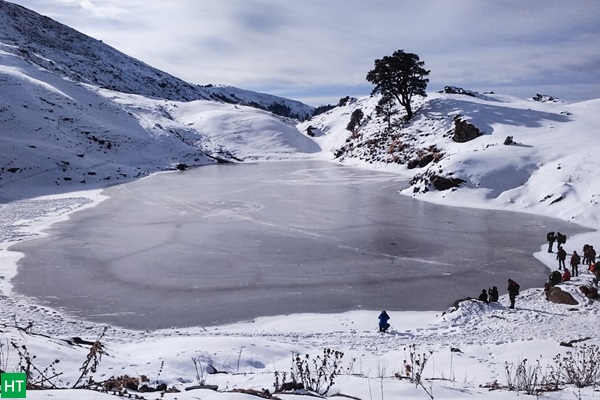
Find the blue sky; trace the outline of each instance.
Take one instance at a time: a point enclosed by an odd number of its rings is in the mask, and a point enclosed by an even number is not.
[[[337,102],[340,97],[368,95],[373,87],[364,79],[376,59],[391,54],[398,49],[417,54],[431,72],[428,91],[440,90],[446,85],[460,86],[472,90],[511,94],[524,98],[540,93],[556,96],[568,101],[576,101],[600,97],[600,0],[559,1],[553,0],[300,0],[11,0],[17,3],[79,30],[153,66],[192,83],[203,84],[222,84],[289,97],[314,105]]]

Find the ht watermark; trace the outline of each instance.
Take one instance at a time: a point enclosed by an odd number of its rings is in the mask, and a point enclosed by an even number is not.
[[[2,373],[0,376],[0,398],[26,398],[26,373]]]

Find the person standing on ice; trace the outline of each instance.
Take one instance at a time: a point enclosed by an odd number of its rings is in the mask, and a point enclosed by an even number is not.
[[[388,322],[390,318],[386,311],[385,310],[380,313],[380,314],[378,318],[379,320],[379,332],[386,332],[390,325]]]
[[[514,280],[510,279],[508,279],[508,285],[507,289],[509,294],[510,304],[509,308],[514,309],[517,294],[518,296],[520,287]]]
[[[571,272],[572,277],[577,277],[578,275],[578,269],[580,262],[581,264],[581,259],[579,255],[578,255],[576,251],[573,251],[573,255],[572,253],[570,260]]]

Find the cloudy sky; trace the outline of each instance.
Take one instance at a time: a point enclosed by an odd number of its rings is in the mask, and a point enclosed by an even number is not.
[[[530,97],[537,93],[554,95],[570,102],[600,97],[600,0],[565,1],[561,0],[300,0],[10,0],[79,30],[151,65],[192,83],[202,84],[217,83],[294,98],[313,105],[337,102],[340,97],[368,95],[373,87],[364,79],[376,60],[399,49],[417,54],[431,72],[428,90],[432,92],[450,84],[482,92],[487,91]]]

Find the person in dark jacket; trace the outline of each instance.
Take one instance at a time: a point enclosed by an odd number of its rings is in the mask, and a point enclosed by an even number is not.
[[[567,255],[567,254],[563,247],[559,245],[558,247],[557,258],[559,265],[558,269],[561,270],[564,268],[566,270],[565,262]]]
[[[578,268],[581,262],[581,258],[577,253],[576,251],[573,251],[573,255],[572,253],[570,260],[571,272],[572,277],[577,277],[578,275]]]
[[[488,303],[488,295],[486,290],[484,289],[483,289],[478,298],[479,301],[484,301],[482,302]]]
[[[390,318],[386,311],[385,310],[380,313],[380,314],[378,318],[379,320],[379,332],[386,332],[390,325],[388,322]]]
[[[547,234],[548,250],[546,250],[550,253],[552,253],[552,249],[553,245],[557,238],[558,237],[554,234],[556,233],[552,231],[553,232],[548,232]]]
[[[561,246],[565,244],[567,239],[566,235],[562,234],[559,232],[557,232],[556,237],[556,239],[557,245]]]
[[[550,286],[554,286],[558,284],[562,281],[562,276],[560,272],[561,271],[555,270],[549,276],[549,284]]]
[[[514,309],[517,294],[518,296],[520,287],[514,280],[510,279],[508,279],[508,285],[507,289],[509,294],[510,304],[509,308]]]
[[[491,287],[493,288],[488,289],[488,298],[489,302],[498,302],[499,296],[498,288],[495,286]]]

